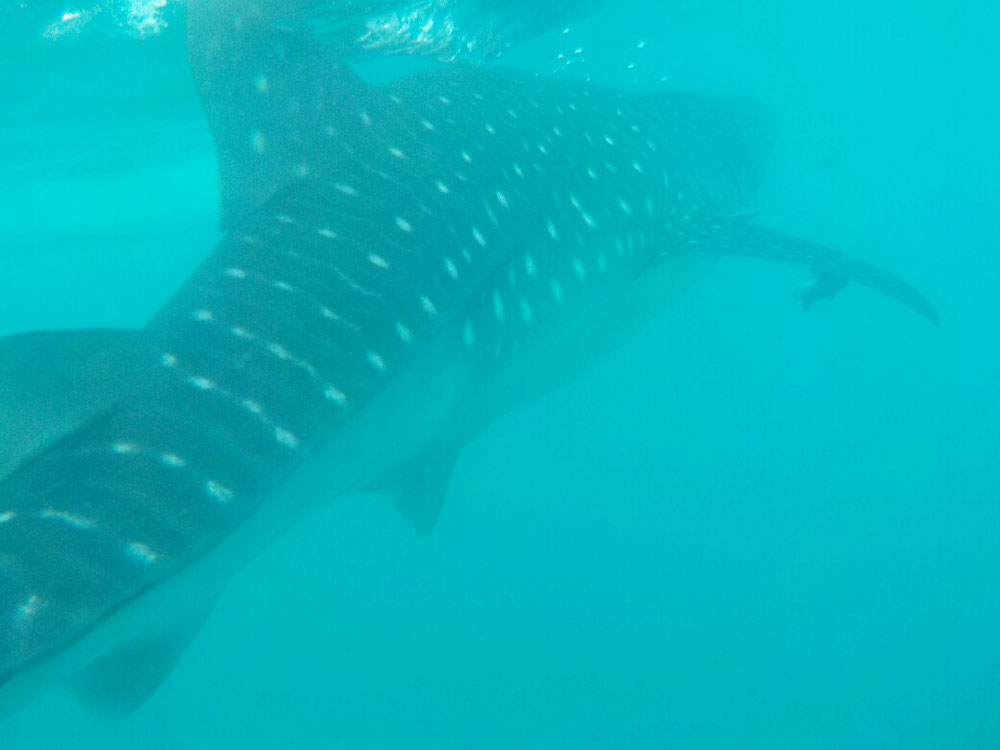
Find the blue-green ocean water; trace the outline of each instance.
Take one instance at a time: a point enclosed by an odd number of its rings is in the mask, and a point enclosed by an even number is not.
[[[463,452],[440,525],[428,538],[415,535],[373,498],[345,499],[316,514],[242,572],[164,687],[137,714],[116,724],[93,718],[57,691],[0,724],[0,748],[824,748],[1000,748],[1000,258],[996,219],[1000,211],[1000,68],[994,59],[1000,9],[982,1],[622,0],[595,17],[526,44],[511,61],[549,74],[559,55],[582,47],[586,60],[559,72],[630,88],[673,87],[750,95],[772,108],[782,128],[759,206],[762,222],[865,256],[910,278],[939,304],[944,324],[937,328],[863,290],[850,288],[834,302],[804,314],[793,301],[801,270],[727,260],[619,354],[575,384],[502,420]],[[214,245],[217,235],[214,154],[187,75],[181,23],[144,40],[91,32],[53,42],[39,38],[37,22],[9,6],[0,16],[0,335],[38,328],[142,324]]]

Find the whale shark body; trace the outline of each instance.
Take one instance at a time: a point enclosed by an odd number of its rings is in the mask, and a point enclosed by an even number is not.
[[[0,468],[0,704],[8,712],[53,684],[66,685],[95,710],[121,714],[136,708],[156,689],[197,631],[230,575],[325,499],[371,488],[393,492],[401,514],[420,530],[432,527],[444,498],[451,466],[463,444],[500,414],[574,377],[617,346],[670,296],[672,287],[721,255],[733,254],[801,264],[817,275],[802,302],[832,295],[851,280],[867,285],[936,320],[932,306],[918,291],[884,271],[829,249],[769,231],[747,219],[771,128],[753,104],[677,93],[634,95],[508,71],[451,67],[377,87],[365,83],[300,25],[277,23],[251,2],[191,4],[190,61],[218,149],[223,240],[143,330],[26,333],[2,341],[0,416],[7,426]]]

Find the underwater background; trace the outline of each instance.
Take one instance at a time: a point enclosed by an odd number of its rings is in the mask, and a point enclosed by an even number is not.
[[[576,383],[501,420],[462,453],[439,527],[426,538],[412,533],[384,501],[363,496],[331,503],[237,575],[199,637],[152,700],[124,722],[96,720],[58,690],[0,723],[0,748],[696,748],[1000,748],[1000,191],[1000,67],[996,60],[1000,7],[983,1],[857,0],[615,0],[602,11],[519,46],[504,62],[559,77],[580,76],[635,91],[667,87],[750,96],[771,108],[781,128],[759,203],[761,222],[856,254],[902,274],[934,299],[944,319],[939,328],[859,287],[804,314],[794,296],[807,277],[800,269],[727,259],[622,351]],[[128,32],[119,16],[78,33],[43,33],[67,8],[7,1],[0,14],[0,335],[41,328],[141,325],[212,249],[218,235],[214,152],[187,72],[182,7],[156,17],[168,26]]]

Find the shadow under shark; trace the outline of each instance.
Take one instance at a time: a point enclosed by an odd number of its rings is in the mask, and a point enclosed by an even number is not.
[[[89,707],[116,715],[136,709],[154,692],[200,627],[231,574],[322,501],[366,488],[393,491],[402,515],[419,529],[431,529],[443,503],[453,461],[465,442],[504,412],[573,378],[623,342],[635,327],[666,304],[672,289],[721,255],[734,254],[804,265],[818,277],[802,302],[831,296],[851,281],[869,286],[937,322],[927,298],[894,276],[831,249],[775,233],[742,217],[756,187],[771,128],[752,104],[677,93],[629,95],[579,82],[554,82],[523,73],[457,68],[410,77],[381,88],[363,83],[300,24],[271,24],[268,10],[246,1],[192,3],[189,22],[191,64],[218,150],[223,238],[209,258],[141,331],[75,331],[22,334],[0,341],[0,449],[0,707],[7,712],[54,684],[68,685]]]

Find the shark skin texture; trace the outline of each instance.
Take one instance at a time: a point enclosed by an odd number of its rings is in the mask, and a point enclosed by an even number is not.
[[[0,713],[10,711],[54,685],[67,685],[90,707],[107,714],[128,714],[153,693],[196,633],[229,576],[317,505],[350,492],[379,488],[396,494],[401,515],[420,530],[431,530],[444,499],[451,467],[463,444],[500,415],[574,378],[624,342],[635,328],[669,302],[672,280],[728,254],[802,265],[818,277],[801,299],[806,307],[856,281],[938,322],[928,298],[896,276],[838,251],[770,231],[748,219],[771,134],[770,119],[751,103],[677,92],[637,95],[512,71],[454,66],[375,87],[364,82],[311,31],[307,20],[250,2],[191,3],[189,23],[190,63],[218,151],[223,237],[213,252],[142,330],[23,335],[0,341],[0,352],[20,352],[0,374],[0,383],[25,392],[0,417],[28,437],[0,443]],[[24,375],[21,362],[51,374],[51,387],[77,408],[53,409],[40,379]]]

